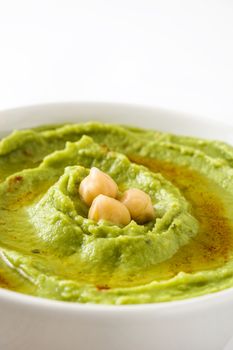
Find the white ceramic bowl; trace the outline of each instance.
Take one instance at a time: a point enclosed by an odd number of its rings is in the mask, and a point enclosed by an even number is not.
[[[98,350],[222,350],[233,335],[233,289],[188,300],[155,304],[120,306],[88,305],[52,301],[23,295],[6,290],[0,289],[0,350],[7,350]],[[112,123],[129,124],[181,134],[192,135],[209,138],[216,138],[233,143],[233,127],[189,116],[183,116],[177,113],[144,107],[114,104],[94,103],[65,103],[26,107],[0,112],[0,130],[1,136],[13,130],[47,123],[76,122],[91,120],[97,120]]]

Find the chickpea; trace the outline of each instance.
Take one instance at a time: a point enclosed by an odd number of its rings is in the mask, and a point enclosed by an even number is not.
[[[119,199],[128,209],[130,213],[133,220],[140,224],[143,224],[153,219],[155,214],[151,199],[149,195],[143,191],[135,188],[133,188],[124,192],[123,196]]]
[[[125,226],[130,223],[131,219],[129,211],[124,204],[117,200],[104,195],[100,194],[94,200],[89,210],[88,218],[93,220],[98,221],[102,219],[108,221],[109,221],[117,225],[120,225]]]
[[[93,167],[90,171],[89,175],[85,178],[84,178],[80,184],[79,189],[79,193],[84,202],[89,206],[90,206],[94,199],[96,197],[100,194],[103,194],[107,196],[115,198],[117,195],[118,191],[118,187],[114,180],[108,175],[97,168]]]

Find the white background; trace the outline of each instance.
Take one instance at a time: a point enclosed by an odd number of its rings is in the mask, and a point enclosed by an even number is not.
[[[233,121],[233,1],[229,0],[115,0],[0,0],[0,109],[30,104],[57,101],[81,100],[125,102],[137,103],[169,108],[222,120]]]

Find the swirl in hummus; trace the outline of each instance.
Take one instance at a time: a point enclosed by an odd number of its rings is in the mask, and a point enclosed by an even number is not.
[[[0,286],[27,294],[54,299],[84,303],[129,304],[168,301],[193,297],[222,290],[233,286],[233,232],[232,228],[233,188],[233,147],[222,142],[205,140],[122,126],[90,122],[89,123],[42,127],[30,130],[15,131],[0,141]],[[79,194],[80,183],[88,176],[93,166],[113,178],[121,194],[132,188],[141,190],[150,196],[155,215],[150,221],[140,224],[133,220],[124,226],[101,220],[97,222],[88,218],[88,207]]]

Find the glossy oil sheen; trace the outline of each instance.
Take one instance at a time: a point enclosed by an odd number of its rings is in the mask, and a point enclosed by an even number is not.
[[[129,287],[146,284],[152,281],[158,281],[170,279],[181,271],[191,273],[199,271],[212,270],[225,264],[232,257],[233,238],[232,221],[230,218],[230,212],[232,208],[231,201],[228,195],[214,183],[199,173],[187,167],[180,166],[162,161],[130,156],[132,162],[144,165],[154,172],[159,172],[166,178],[179,188],[181,192],[190,204],[192,212],[199,222],[199,231],[197,236],[187,245],[181,248],[177,254],[167,261],[159,264],[147,270],[139,271],[136,275],[124,274],[115,274],[110,275],[106,274],[98,275],[93,274],[84,275],[82,266],[74,266],[71,259],[67,258],[60,258],[51,256],[36,238],[31,227],[25,228],[25,234],[27,230],[27,242],[23,236],[14,231],[12,226],[12,235],[5,240],[2,234],[1,244],[7,247],[31,256],[35,265],[39,265],[46,270],[49,266],[49,271],[58,276],[88,283],[95,284],[97,289],[101,290],[118,287]],[[4,288],[10,289],[26,293],[34,294],[34,288],[32,284],[20,276],[10,268],[6,268],[5,264],[0,259],[0,286]],[[15,213],[15,219],[20,226],[20,219],[25,226],[26,219],[23,216],[23,212],[19,208]],[[10,219],[12,223],[12,212]],[[7,225],[11,225],[10,221]]]

